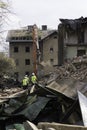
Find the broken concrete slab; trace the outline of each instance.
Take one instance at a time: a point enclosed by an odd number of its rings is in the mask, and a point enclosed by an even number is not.
[[[23,115],[31,121],[34,120],[40,112],[46,105],[50,99],[50,98],[46,98],[46,97],[38,97],[36,98],[36,101],[33,102],[32,104],[29,104],[29,100],[28,103],[26,105],[24,104],[23,108],[24,107],[24,109],[19,112],[16,115],[18,114],[18,115]],[[25,106],[25,107],[24,106]]]
[[[83,121],[85,127],[87,127],[87,97],[85,97],[82,93],[78,91],[78,96],[81,110]]]
[[[66,96],[75,100],[77,97],[77,91],[81,91],[84,95],[87,95],[87,83],[86,82],[82,82],[72,79],[64,79],[60,81],[59,82],[55,81],[52,82],[45,87],[52,89],[51,90],[51,91],[54,90],[57,92],[64,94]]]
[[[87,127],[75,125],[62,124],[58,123],[49,123],[47,122],[43,123],[45,122],[41,122],[39,123],[38,124],[38,128],[44,130],[49,130],[49,128],[52,128],[56,130],[87,130]]]

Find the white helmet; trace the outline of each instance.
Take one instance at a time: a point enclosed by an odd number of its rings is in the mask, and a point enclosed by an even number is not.
[[[25,75],[25,78],[29,76],[27,75]]]
[[[35,73],[32,73],[32,75],[35,75]]]

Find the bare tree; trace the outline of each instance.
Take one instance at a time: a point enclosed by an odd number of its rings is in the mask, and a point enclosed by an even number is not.
[[[0,30],[2,28],[3,24],[7,21],[5,20],[8,19],[8,14],[11,13],[10,6],[10,1],[8,0],[0,0]],[[1,30],[0,33],[4,32]]]
[[[5,38],[5,34],[7,30],[3,28],[5,27],[4,26],[7,22],[8,24],[9,16],[7,15],[12,14],[11,9],[11,1],[9,0],[0,0],[0,46],[5,50],[9,49],[7,47],[7,45],[5,41],[6,41]]]
[[[7,23],[8,18],[8,14],[11,13],[11,9],[10,2],[12,1],[8,0],[0,0],[0,45],[5,45],[5,46],[7,50],[7,44],[6,46],[5,42],[3,38],[3,34],[2,36],[3,32],[5,32],[5,30],[3,28],[4,24]],[[11,72],[11,69],[13,73],[13,69],[11,68],[14,68],[14,64],[13,60],[9,58],[3,54],[0,53],[0,75],[3,75],[8,73]]]

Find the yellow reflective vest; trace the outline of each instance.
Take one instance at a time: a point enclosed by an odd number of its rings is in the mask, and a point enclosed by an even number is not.
[[[22,85],[25,86],[29,84],[29,77],[28,79],[27,77],[22,80]]]
[[[37,78],[34,74],[32,77],[31,75],[31,81],[32,83],[36,83],[37,82]]]

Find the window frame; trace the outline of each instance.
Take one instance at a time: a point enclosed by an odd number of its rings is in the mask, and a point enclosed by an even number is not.
[[[27,46],[26,45],[25,50],[26,53],[30,52],[30,48],[31,47]]]
[[[53,47],[50,47],[50,51],[52,54],[54,50]]]
[[[30,59],[25,59],[25,65],[30,65]]]
[[[19,52],[19,48],[20,47],[16,46],[14,48],[14,53],[18,53]]]

